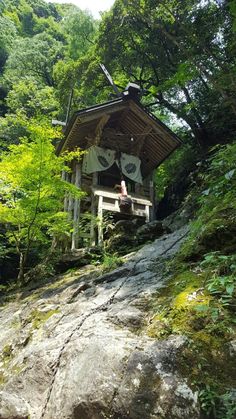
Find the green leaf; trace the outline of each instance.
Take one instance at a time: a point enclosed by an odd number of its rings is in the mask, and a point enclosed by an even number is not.
[[[207,189],[203,191],[202,194],[203,195],[208,196],[210,192],[210,189]]]
[[[201,304],[197,305],[194,309],[199,312],[207,312],[209,310],[209,306],[204,304],[200,305]]]
[[[233,294],[234,288],[234,284],[230,284],[226,286],[226,292],[231,295]]]
[[[233,169],[231,170],[225,174],[225,178],[228,180],[230,180],[233,176],[235,172],[235,169]]]

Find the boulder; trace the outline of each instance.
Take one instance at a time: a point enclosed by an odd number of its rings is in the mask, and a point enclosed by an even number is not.
[[[132,233],[134,234],[137,228],[136,224],[137,223],[133,221],[135,220],[120,220],[115,224],[114,228],[114,232],[115,234],[120,233],[126,233],[124,234]]]
[[[161,221],[152,221],[139,227],[136,232],[137,241],[140,243],[144,243],[148,241],[152,241],[156,239],[169,231],[168,227],[164,227]]]
[[[56,273],[62,273],[70,269],[81,267],[90,264],[94,259],[99,260],[101,260],[102,256],[102,249],[99,247],[92,247],[90,248],[84,248],[78,249],[68,252],[61,256],[61,257],[55,265],[55,269]]]
[[[25,400],[14,395],[6,392],[0,392],[0,419],[28,419],[29,417],[29,412],[27,404]]]
[[[173,335],[160,341],[148,336],[144,327],[148,322],[147,308],[153,295],[165,286],[166,278],[164,271],[165,261],[175,254],[186,234],[186,228],[162,237],[131,255],[123,266],[104,275],[95,276],[88,273],[75,276],[64,275],[56,282],[42,286],[26,298],[19,298],[3,307],[0,312],[0,341],[1,353],[8,355],[4,358],[2,354],[0,365],[0,376],[4,377],[1,383],[0,404],[0,418],[9,419],[99,419],[105,418],[124,419],[200,419],[200,410],[196,393],[188,384],[187,379],[179,369],[177,360],[188,343],[184,336]]]

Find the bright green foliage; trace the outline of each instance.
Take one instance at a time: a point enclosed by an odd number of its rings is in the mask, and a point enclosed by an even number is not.
[[[0,76],[2,75],[0,87],[0,115],[7,115],[24,111],[28,117],[36,116],[38,112],[46,113],[53,117],[64,119],[66,114],[69,96],[72,88],[74,88],[74,94],[73,109],[80,107],[78,99],[79,94],[78,89],[80,81],[79,61],[88,51],[93,44],[97,28],[97,23],[88,12],[81,11],[78,7],[66,4],[62,5],[47,3],[42,0],[19,0],[15,1],[5,0],[0,6],[0,22],[1,28],[0,41]],[[6,131],[2,129],[4,137],[8,130],[6,126]],[[70,76],[73,71],[73,77]]]
[[[235,225],[236,217],[236,174],[235,165],[236,143],[233,144],[224,146],[217,149],[212,150],[212,156],[206,163],[209,167],[202,175],[202,184],[199,202],[199,209],[196,215],[196,219],[192,225],[192,233],[189,239],[183,247],[181,253],[185,259],[198,257],[211,251],[220,251],[223,249],[228,255],[236,251]],[[197,193],[194,189],[191,194]]]
[[[27,80],[21,80],[12,86],[12,88],[9,93],[6,102],[9,108],[12,112],[17,113],[19,108],[27,117],[31,117],[36,115],[40,112],[53,116],[57,114],[59,105],[54,95],[54,89],[50,86],[46,86],[42,87],[34,78],[27,78]]]
[[[4,77],[8,85],[12,85],[16,83],[21,79],[26,80],[31,77],[42,84],[53,86],[52,73],[53,66],[58,60],[58,59],[63,57],[63,44],[55,39],[49,34],[42,33],[30,38],[20,38],[16,40],[7,61],[5,70]]]
[[[6,150],[9,145],[14,143],[18,143],[18,139],[21,137],[27,136],[29,134],[27,130],[27,128],[24,122],[25,115],[20,111],[18,110],[16,114],[8,114],[4,117],[0,118],[0,149]]]
[[[230,342],[235,340],[236,272],[236,228],[236,175],[235,166],[236,144],[232,144],[214,148],[210,152],[207,160],[204,160],[198,168],[194,186],[191,188],[182,209],[187,208],[187,204],[191,201],[195,203],[195,219],[191,227],[190,234],[178,254],[168,265],[168,273],[172,273],[173,277],[164,289],[159,292],[153,299],[151,306],[153,316],[151,323],[148,327],[148,333],[151,337],[164,338],[174,333],[187,335],[189,339],[189,348],[182,353],[179,361],[181,370],[186,376],[193,387],[198,391],[201,408],[207,418],[228,419],[235,419],[235,392],[231,390],[235,385],[235,362],[233,356],[229,355]],[[180,161],[184,167],[184,159],[175,162],[179,170]],[[190,364],[194,366],[190,374],[188,369]]]
[[[223,255],[216,251],[205,255],[201,265],[207,273],[206,288],[211,294],[219,298],[219,301],[225,306],[231,306],[236,298],[236,282],[235,278],[236,272],[236,255]]]
[[[102,271],[104,272],[108,272],[115,269],[123,264],[122,258],[116,255],[118,254],[110,254],[105,252],[103,256],[102,265]]]
[[[9,17],[15,25],[20,35],[25,36],[30,36],[36,34],[38,29],[37,25],[40,21],[45,24],[42,28],[44,31],[47,27],[46,22],[54,23],[58,20],[60,20],[60,16],[55,5],[51,3],[49,4],[41,0],[18,0],[14,1],[10,0],[4,0],[1,4],[0,12],[5,16]]]
[[[98,69],[98,62],[102,61],[107,65],[118,85],[124,86],[124,81],[132,80],[138,82],[145,91],[145,95],[149,102],[154,103],[152,110],[161,108],[167,110],[169,114],[174,114],[180,119],[184,120],[191,129],[197,142],[203,147],[220,140],[219,135],[229,135],[234,125],[232,117],[235,113],[235,43],[232,34],[232,25],[231,16],[226,2],[211,1],[207,2],[200,2],[196,0],[173,1],[167,0],[159,2],[135,0],[128,2],[117,0],[110,12],[104,14],[99,30],[93,55],[87,55],[89,62],[83,70],[83,83],[90,87],[89,81],[94,80],[92,84],[97,100],[102,100],[107,84],[105,78],[101,78]],[[227,121],[227,127],[221,123],[222,113]],[[81,96],[85,93],[82,87]]]
[[[213,414],[216,419],[235,419],[236,410],[235,397],[234,391],[228,391],[223,394],[219,394],[219,389],[211,386],[207,384],[206,386],[199,391],[199,398],[201,406],[205,413],[209,415]]]
[[[39,0],[35,1],[27,0],[12,1],[5,0],[0,9],[3,30],[1,36],[3,40],[0,56],[0,66],[4,74],[3,91],[0,87],[0,110],[3,114],[7,111],[15,112],[16,107],[24,107],[24,97],[16,86],[20,78],[22,83],[27,85],[21,91],[31,93],[32,101],[28,100],[27,114],[35,114],[35,102],[41,106],[42,100],[29,87],[30,82],[44,93],[44,86],[51,86],[50,97],[46,91],[47,110],[57,97],[57,109],[59,119],[65,117],[70,91],[74,88],[72,110],[109,99],[112,91],[108,82],[98,66],[101,61],[105,64],[119,87],[123,89],[128,81],[137,81],[144,90],[143,104],[153,103],[149,110],[168,113],[168,117],[176,116],[180,122],[185,121],[187,127],[191,129],[197,143],[203,148],[221,141],[223,137],[229,140],[235,127],[236,102],[235,81],[235,2],[186,0],[165,0],[160,2],[136,0],[129,1],[116,0],[111,11],[103,14],[100,24],[93,19],[89,13],[83,12],[74,5],[56,5]],[[6,101],[7,89],[13,90]]]
[[[66,169],[66,162],[79,155],[70,155],[59,158],[55,156],[52,140],[59,135],[44,123],[34,119],[26,125],[25,117],[32,118],[41,113],[64,121],[70,93],[74,91],[71,112],[112,98],[112,89],[99,67],[100,61],[106,65],[117,85],[122,91],[129,81],[138,82],[143,90],[142,103],[176,131],[184,141],[184,145],[158,168],[156,177],[158,199],[162,198],[167,188],[179,184],[188,176],[189,193],[184,204],[191,204],[196,217],[189,237],[170,267],[172,279],[152,300],[152,321],[147,330],[150,337],[159,339],[178,333],[186,335],[190,346],[181,353],[178,360],[182,374],[186,373],[192,387],[199,391],[199,398],[204,415],[220,419],[233,419],[236,413],[234,388],[235,362],[227,354],[230,341],[235,340],[236,266],[236,172],[235,165],[236,143],[206,151],[214,144],[231,142],[235,134],[236,99],[235,58],[236,0],[161,0],[116,0],[111,11],[103,14],[100,24],[94,21],[89,13],[81,11],[74,5],[48,3],[43,0],[0,0],[0,149],[3,154],[0,164],[0,223],[7,227],[7,240],[16,250],[20,258],[19,280],[23,278],[28,256],[34,246],[50,246],[52,240],[62,241],[71,234],[72,227],[71,220],[60,210],[65,190],[78,198],[82,193],[61,179],[61,170]],[[121,260],[106,249],[101,262],[101,255],[94,260],[106,271],[119,266]],[[80,220],[79,230],[86,235],[91,215]],[[6,239],[1,237],[0,256],[9,248]],[[46,319],[34,313],[36,329]],[[47,277],[51,265],[45,259],[45,269]],[[5,348],[6,359],[12,353]],[[196,172],[191,177],[192,166]]]
[[[69,170],[65,163],[74,158],[79,157],[79,152],[72,153],[61,157],[56,157],[52,140],[60,134],[51,128],[44,122],[31,121],[27,124],[27,128],[30,133],[30,140],[23,138],[19,145],[11,145],[8,152],[3,154],[0,164],[1,194],[0,213],[0,222],[7,225],[7,236],[10,244],[14,246],[20,257],[20,266],[19,279],[23,278],[25,264],[30,250],[34,243],[44,243],[51,239],[53,235],[70,234],[71,228],[70,221],[65,213],[61,211],[62,201],[65,192],[69,192],[76,197],[81,197],[81,192],[73,185],[66,182],[61,179],[61,174],[62,170]]]
[[[78,110],[81,106],[80,99],[78,102],[78,94],[79,94],[77,85],[78,81],[79,67],[79,62],[71,60],[63,61],[65,60],[60,60],[54,65],[53,72],[53,77],[55,81],[57,88],[55,91],[55,95],[57,99],[60,104],[61,114],[60,113],[62,119],[65,117],[67,108],[68,107],[69,97],[73,88],[73,94],[72,111]]]
[[[63,28],[66,39],[68,44],[67,49],[67,54],[70,59],[76,60],[85,55],[92,44],[93,44],[97,25],[89,12],[83,11],[78,9],[73,12],[69,14],[64,18],[63,23]]]
[[[235,166],[236,144],[235,142],[234,144],[225,146],[216,151],[210,159],[210,165],[209,170],[206,176],[204,176],[204,182],[208,189],[203,190],[201,200],[201,209],[199,213],[202,220],[209,222],[212,217],[216,218],[217,214],[224,216],[224,210],[236,210],[236,173]]]
[[[235,361],[228,356],[228,343],[235,338],[234,312],[229,310],[230,306],[225,305],[216,295],[208,292],[206,284],[210,271],[204,271],[200,265],[185,266],[185,271],[181,271],[178,275],[174,274],[171,280],[164,289],[160,290],[150,303],[151,315],[151,321],[147,329],[148,335],[153,338],[163,339],[172,334],[183,334],[188,337],[188,345],[180,355],[178,361],[178,367],[182,374],[186,374],[189,384],[198,391],[201,408],[207,418],[228,419],[234,419],[235,412],[234,393],[231,389],[235,384]],[[175,269],[179,268],[177,263]]]
[[[0,75],[2,71],[9,52],[11,47],[12,47],[14,38],[16,35],[16,29],[13,23],[9,18],[4,16],[0,16],[0,25],[1,29],[0,36]]]

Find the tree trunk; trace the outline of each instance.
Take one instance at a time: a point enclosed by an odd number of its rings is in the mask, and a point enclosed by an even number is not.
[[[164,97],[161,91],[158,95],[156,95],[160,105],[163,106],[176,115],[177,117],[182,119],[188,124],[192,131],[196,141],[204,153],[209,145],[209,138],[208,133],[203,124],[200,127],[196,119],[195,115],[190,116],[186,114],[186,113],[183,108],[181,109],[174,106],[174,105],[164,98]]]
[[[23,284],[24,280],[24,276],[25,266],[26,259],[25,254],[21,252],[20,254],[19,265],[19,271],[17,279],[20,284]]]

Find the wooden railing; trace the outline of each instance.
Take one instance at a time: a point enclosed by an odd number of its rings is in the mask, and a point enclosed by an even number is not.
[[[103,239],[102,224],[103,211],[121,212],[119,205],[119,200],[120,194],[115,192],[111,189],[98,186],[93,186],[92,191],[93,199],[95,200],[97,209],[97,214],[100,220],[101,220],[99,229],[98,230],[98,242],[101,243]],[[132,202],[130,214],[135,216],[144,217],[147,223],[150,219],[150,215],[152,204],[150,200],[145,197],[133,193],[128,195],[131,198]]]

